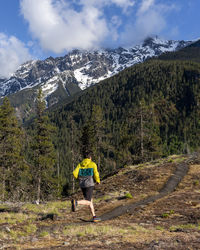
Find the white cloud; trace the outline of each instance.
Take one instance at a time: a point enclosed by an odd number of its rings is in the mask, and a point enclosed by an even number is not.
[[[9,37],[3,33],[0,33],[0,77],[4,78],[8,78],[11,74],[15,72],[20,65],[26,61],[30,60],[31,58],[27,48],[24,43],[23,43],[15,37],[13,36]]]
[[[125,11],[128,9],[126,8],[133,7],[135,5],[136,1],[137,0],[80,0],[80,2],[78,1],[76,1],[83,5],[90,5],[98,7],[102,7],[111,5],[115,5],[121,8],[122,8],[123,11]]]
[[[154,10],[150,10],[144,14],[139,16],[135,24],[135,31],[137,34],[138,39],[141,40],[145,38],[150,35],[153,35],[158,34],[165,28],[166,24],[165,20],[162,15],[158,12]]]
[[[99,46],[104,39],[108,33],[107,25],[105,20],[102,16],[101,10],[97,8],[92,5],[84,5],[80,11],[75,10],[63,1],[43,0],[21,0],[21,10],[23,14],[25,19],[28,21],[30,30],[34,37],[38,39],[43,49],[49,50],[55,53],[60,53],[66,50],[70,50],[74,48],[88,49]]]
[[[136,11],[136,15],[135,15],[134,19],[130,20],[129,21],[121,35],[122,39],[121,39],[123,44],[126,45],[138,44],[142,42],[146,37],[154,35],[161,35],[163,31],[167,28],[167,14],[171,12],[172,11],[178,11],[178,6],[174,4],[170,5],[164,4],[159,3],[159,1],[153,0],[143,0]]]
[[[110,0],[111,2],[112,3],[117,5],[117,6],[122,8],[124,10],[122,11],[126,13],[129,7],[133,7],[134,6],[136,1],[134,0]]]
[[[154,5],[155,0],[143,0],[139,9],[138,12],[138,13],[142,14],[140,13],[144,13],[150,9],[150,7]]]
[[[112,5],[121,8],[121,12],[125,15],[128,8],[134,6],[136,0],[75,0],[71,1],[61,0],[21,0],[21,13],[29,24],[29,28],[33,37],[39,41],[40,45],[44,50],[51,51],[55,53],[62,53],[76,48],[83,49],[99,48],[110,33],[114,40],[118,38],[117,26],[110,22],[109,18],[105,16],[104,9],[105,8]]]
[[[112,16],[111,21],[111,22],[114,26],[119,27],[122,23],[121,17],[120,19],[119,16]]]
[[[121,26],[122,22],[121,18],[118,16],[113,16],[112,15],[111,20],[109,25],[110,35],[114,41],[117,41],[119,37],[118,30],[119,27]]]
[[[39,43],[42,49],[48,51],[59,54],[74,49],[94,49],[106,44],[111,46],[120,42],[131,45],[141,42],[145,38],[153,34],[160,35],[167,25],[167,21],[166,13],[176,9],[176,4],[157,0],[86,0],[21,0],[21,12],[25,19],[29,25],[29,29],[32,35]]]

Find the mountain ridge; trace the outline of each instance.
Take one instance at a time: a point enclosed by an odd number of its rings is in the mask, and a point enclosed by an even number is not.
[[[66,95],[72,95],[66,85],[68,83],[76,84],[76,92],[80,91],[95,84],[100,81],[106,79],[135,64],[145,61],[145,60],[154,56],[158,56],[164,52],[177,50],[191,44],[192,41],[184,41],[162,40],[157,37],[153,38],[150,37],[144,40],[143,44],[125,48],[120,47],[116,49],[105,49],[90,51],[85,51],[75,50],[62,57],[55,57],[57,58],[50,57],[44,60],[35,60],[24,63],[18,69],[9,79],[0,79],[0,95],[1,97],[13,94],[23,90],[37,87],[37,88],[41,87],[44,93],[44,97],[47,99],[54,93],[59,86],[59,81],[62,85]],[[58,102],[59,98],[57,97],[58,100],[53,100]]]

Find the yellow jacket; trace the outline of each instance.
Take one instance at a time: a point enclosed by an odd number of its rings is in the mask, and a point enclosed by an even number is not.
[[[97,183],[100,183],[100,179],[99,174],[97,169],[97,165],[90,159],[87,158],[82,161],[82,162],[78,164],[76,168],[73,172],[73,174],[76,179],[78,178],[79,180],[80,187],[87,187],[94,186],[94,182],[93,177]]]

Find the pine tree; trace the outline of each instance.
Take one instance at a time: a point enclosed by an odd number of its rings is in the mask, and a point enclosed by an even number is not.
[[[103,116],[102,110],[100,106],[96,105],[93,105],[92,113],[91,117],[91,121],[90,122],[92,127],[94,131],[94,137],[95,143],[93,149],[94,147],[94,150],[97,162],[97,164],[100,168],[101,162],[101,150],[103,145],[102,142],[103,138],[105,135],[104,131],[105,123]]]
[[[42,92],[40,88],[37,98],[36,108],[35,131],[34,142],[32,146],[33,156],[33,164],[34,166],[32,170],[33,179],[35,186],[35,193],[37,201],[40,202],[41,198],[45,199],[54,196],[58,193],[58,189],[56,173],[56,165],[55,167],[56,159],[56,155],[54,147],[51,138],[52,134],[54,130],[53,126],[50,125],[48,117],[45,111],[45,102],[43,98]]]
[[[80,139],[81,145],[81,152],[83,157],[86,154],[90,153],[94,154],[95,148],[94,150],[95,140],[95,135],[94,130],[90,123],[89,122],[83,127],[82,132],[82,134]]]
[[[119,133],[119,144],[118,149],[117,156],[119,163],[119,165],[128,165],[132,163],[133,161],[133,156],[131,152],[130,151],[132,150],[130,150],[133,144],[134,138],[135,136],[133,132],[129,126],[130,124],[129,122],[125,122],[122,124],[121,125]],[[127,120],[130,121],[130,119]]]
[[[69,117],[70,121],[70,140],[71,156],[71,161],[72,167],[71,171],[72,183],[72,191],[74,194],[75,190],[75,180],[73,176],[72,171],[74,171],[74,170],[76,166],[77,159],[79,159],[80,153],[76,146],[78,144],[77,142],[78,132],[76,124],[73,118],[73,114],[72,113]]]
[[[139,159],[141,156],[141,161],[145,161],[151,159],[153,159],[160,156],[162,151],[162,148],[160,147],[161,139],[159,135],[159,124],[156,117],[155,118],[154,106],[153,104],[147,105],[143,99],[140,103],[138,113],[137,113],[139,120],[139,127],[138,125],[139,131],[139,143],[140,141]]]
[[[143,98],[137,107],[129,111],[126,121],[122,126],[120,133],[120,146],[118,150],[118,155],[119,159],[122,164],[130,164],[133,162],[143,162],[147,160],[153,159],[160,156],[162,152],[160,145],[161,140],[159,134],[159,125],[155,115],[154,109],[154,105],[147,105]]]
[[[28,183],[27,184],[28,171],[28,167],[25,163],[22,154],[22,141],[23,135],[22,131],[19,126],[17,119],[15,115],[14,108],[10,104],[9,100],[6,96],[3,101],[3,103],[0,107],[0,165],[1,177],[0,175],[1,183],[0,196],[2,200],[9,199],[7,198],[19,199],[26,190]]]

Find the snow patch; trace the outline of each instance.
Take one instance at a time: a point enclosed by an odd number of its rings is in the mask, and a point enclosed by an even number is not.
[[[58,76],[54,76],[54,77],[50,79],[46,82],[41,85],[43,86],[41,86],[44,97],[45,98],[50,95],[54,92],[55,92],[58,87]]]
[[[166,40],[157,37],[148,39],[141,45],[137,45],[133,47],[112,49],[102,49],[95,51],[83,51],[75,50],[63,57],[55,58],[50,58],[43,61],[39,61],[35,60],[27,62],[21,65],[11,78],[0,82],[0,96],[5,94],[11,92],[12,86],[18,84],[21,91],[22,90],[28,88],[32,88],[38,85],[41,86],[46,97],[54,92],[58,87],[59,80],[65,86],[67,80],[67,76],[72,77],[74,76],[82,90],[86,88],[118,73],[122,70],[135,64],[142,62],[149,57],[155,56],[168,51],[175,51],[178,47],[192,43],[192,41],[178,41]],[[54,66],[52,71],[50,71],[51,67],[47,67],[47,72],[45,66],[49,64]],[[44,67],[42,71],[38,67],[44,63]],[[64,72],[68,71],[68,73]]]

